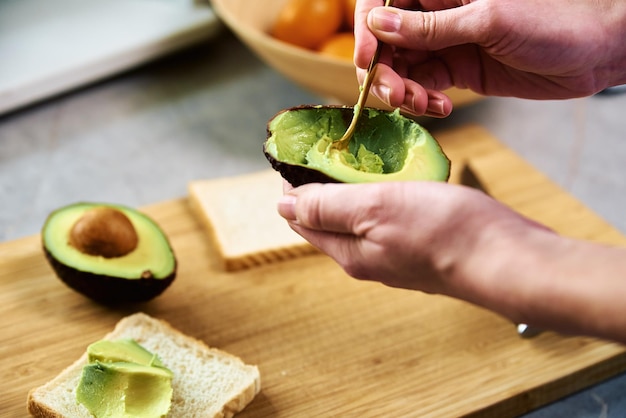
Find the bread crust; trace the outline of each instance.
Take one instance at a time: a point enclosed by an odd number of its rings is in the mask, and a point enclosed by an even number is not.
[[[293,231],[275,209],[275,203],[282,193],[283,180],[279,173],[271,169],[230,177],[206,180],[191,181],[188,186],[190,206],[214,243],[218,257],[225,271],[236,271],[319,253],[317,249]],[[255,215],[250,216],[251,207]]]

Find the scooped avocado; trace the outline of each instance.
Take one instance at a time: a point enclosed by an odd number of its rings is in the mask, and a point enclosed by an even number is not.
[[[76,390],[76,400],[83,405],[97,418],[120,417],[154,418],[166,416],[170,408],[173,391],[172,386],[173,373],[162,364],[156,355],[147,350],[132,339],[122,339],[114,341],[102,340],[88,346],[88,364],[84,366],[79,384]]]
[[[88,359],[89,363],[93,363],[97,361],[104,362],[131,362],[146,366],[161,367],[165,367],[159,358],[154,354],[144,348],[133,339],[120,339],[115,341],[105,340],[101,340],[90,345],[87,349]]]
[[[76,400],[82,404],[97,418],[121,417],[128,418],[156,418],[165,417],[170,407],[173,390],[171,385],[172,375],[167,369],[147,366],[127,362],[104,363],[98,361],[84,366],[82,377],[76,392]]]
[[[353,114],[353,108],[345,106],[301,106],[280,111],[268,122],[264,153],[271,165],[293,186],[314,182],[342,182],[346,183],[421,180],[447,181],[450,173],[450,162],[437,142],[426,130],[415,121],[400,114],[398,109],[392,112],[369,108],[364,108],[347,150],[336,149],[334,142],[340,139],[346,130]]]
[[[103,340],[93,343],[87,348],[88,364],[84,366],[79,384],[76,390],[76,400],[87,408],[96,418],[115,417],[135,417],[148,418],[165,416],[169,410],[173,393],[172,384],[173,373],[161,363],[157,355],[147,350],[133,339],[120,339],[115,341]]]
[[[126,206],[98,203],[76,203],[56,210],[49,215],[42,229],[42,243],[46,257],[60,279],[73,289],[99,302],[108,304],[147,301],[161,294],[174,281],[177,265],[175,256],[167,238],[158,225],[146,215]]]

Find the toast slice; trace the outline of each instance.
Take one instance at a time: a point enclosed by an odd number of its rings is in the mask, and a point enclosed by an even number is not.
[[[143,313],[136,313],[120,320],[113,331],[103,338],[107,339],[132,338],[147,349],[158,355],[161,360],[174,374],[172,383],[173,389],[172,403],[168,417],[177,418],[203,417],[204,418],[231,417],[245,408],[260,390],[260,374],[256,366],[246,364],[239,358],[224,351],[208,347],[201,341],[188,336],[173,328],[165,321],[151,317]],[[28,395],[27,407],[30,414],[36,417],[57,418],[91,418],[90,414],[84,406],[76,402],[75,394],[87,357],[86,353],[75,362],[46,384],[31,390]]]
[[[269,169],[263,171],[231,177],[220,178],[211,180],[201,180],[190,182],[188,186],[191,206],[213,239],[225,270],[234,271],[297,257],[318,252],[314,247],[293,231],[278,213],[276,208],[277,202],[282,193],[283,180],[278,172]]]

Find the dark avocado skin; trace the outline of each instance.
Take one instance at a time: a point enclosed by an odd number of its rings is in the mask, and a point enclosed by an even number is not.
[[[166,290],[175,279],[177,264],[170,275],[161,279],[150,278],[146,279],[127,279],[91,273],[78,270],[57,261],[44,246],[44,253],[49,263],[59,278],[68,286],[74,290],[102,304],[111,305],[145,302],[155,298]]]
[[[309,183],[340,183],[340,181],[329,176],[319,171],[305,167],[282,162],[277,160],[267,153],[265,151],[265,155],[274,170],[278,171],[286,181],[287,180],[294,188]]]

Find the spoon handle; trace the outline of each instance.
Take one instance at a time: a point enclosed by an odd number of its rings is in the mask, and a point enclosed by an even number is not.
[[[347,148],[349,142],[354,132],[358,120],[361,114],[369,93],[375,71],[375,67],[379,59],[383,43],[379,39],[375,52],[370,61],[365,77],[363,85],[361,86],[359,95],[354,110],[351,122],[343,136],[339,140],[335,142],[335,147],[338,149],[343,149]],[[385,7],[389,7],[393,4],[393,0],[385,0]]]

